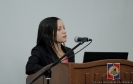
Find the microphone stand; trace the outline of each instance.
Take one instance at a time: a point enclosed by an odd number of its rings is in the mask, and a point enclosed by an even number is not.
[[[50,78],[48,77],[51,77],[51,68],[58,64],[59,62],[60,64],[60,61],[72,51],[78,47],[78,46],[83,44],[85,41],[83,40],[84,41],[80,41],[76,46],[71,49],[59,59],[55,61],[52,65],[48,67],[44,70],[41,72],[43,73],[41,73],[32,80],[26,84],[31,84],[35,81],[41,76],[43,75],[47,75],[48,78],[46,78],[47,80],[47,84],[49,84],[49,80]]]

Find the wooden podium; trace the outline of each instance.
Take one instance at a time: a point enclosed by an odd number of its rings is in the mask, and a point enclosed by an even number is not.
[[[133,62],[127,60],[119,59],[108,59],[106,60],[101,60],[85,63],[62,63],[58,64],[51,69],[52,73],[50,81],[50,84],[133,84]],[[109,79],[107,79],[107,63],[120,63],[120,79],[115,80]],[[30,81],[42,72],[42,70],[44,70],[47,66],[45,67],[36,73],[32,75],[29,75],[26,80],[26,84],[27,83]],[[41,76],[40,78],[36,80],[33,84],[43,84],[43,78],[44,80],[44,84],[47,84],[46,81],[45,77]]]

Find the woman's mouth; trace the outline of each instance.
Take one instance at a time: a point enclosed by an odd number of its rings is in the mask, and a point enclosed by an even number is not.
[[[68,36],[66,35],[64,36],[62,37],[65,38]]]

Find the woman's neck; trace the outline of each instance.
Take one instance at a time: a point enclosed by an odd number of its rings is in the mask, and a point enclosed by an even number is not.
[[[55,51],[55,52],[59,58],[60,58],[65,54],[61,47],[61,44],[54,44],[56,50]],[[66,63],[65,59],[68,59],[66,57],[62,59],[63,60],[61,61]]]
[[[55,48],[56,52],[61,51],[62,51],[61,44],[61,43],[56,44],[54,43]]]

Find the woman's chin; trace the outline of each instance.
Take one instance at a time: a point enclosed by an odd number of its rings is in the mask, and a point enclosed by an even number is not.
[[[66,40],[68,39],[64,40],[64,42],[68,41]]]
[[[63,41],[58,41],[59,43],[63,43],[67,41],[68,40],[61,40]]]

